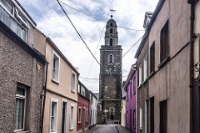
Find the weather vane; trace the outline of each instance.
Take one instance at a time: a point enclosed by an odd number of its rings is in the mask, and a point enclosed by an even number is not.
[[[111,19],[113,16],[113,12],[116,12],[116,10],[112,9],[110,9],[111,15]]]

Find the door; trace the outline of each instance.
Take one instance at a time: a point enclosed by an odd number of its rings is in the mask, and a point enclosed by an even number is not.
[[[63,106],[62,111],[62,133],[66,133],[66,117],[67,107],[67,103],[65,102],[63,102],[63,104],[62,108]]]

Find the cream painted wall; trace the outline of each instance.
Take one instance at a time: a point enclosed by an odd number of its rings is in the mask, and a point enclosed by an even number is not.
[[[43,133],[50,133],[50,115],[51,103],[51,99],[56,99],[58,101],[57,106],[58,104],[57,112],[58,116],[57,123],[57,132],[60,133],[61,133],[62,125],[62,106],[63,100],[66,101],[67,101],[67,116],[66,121],[67,119],[66,128],[66,133],[76,133],[77,125],[77,103],[68,99],[62,97],[57,95],[50,92],[47,92],[45,107],[44,120],[44,122]],[[72,130],[70,130],[70,121],[71,111],[71,107],[72,103],[74,106],[74,129]]]
[[[77,101],[78,98],[77,93],[78,81],[78,77],[76,73],[76,87],[75,92],[72,92],[71,89],[71,76],[73,71],[71,67],[67,64],[61,56],[60,57],[60,66],[59,79],[59,83],[57,84],[53,82],[52,81],[52,65],[53,67],[52,61],[53,55],[53,51],[58,54],[51,46],[52,45],[47,44],[46,49],[46,58],[49,64],[48,65],[48,74],[47,85],[47,89],[52,90],[50,91],[55,91],[55,92],[63,95],[76,101]]]

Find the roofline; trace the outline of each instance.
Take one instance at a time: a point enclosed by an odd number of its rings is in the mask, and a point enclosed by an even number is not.
[[[147,25],[147,29],[146,29],[141,42],[139,47],[138,47],[137,51],[135,55],[135,59],[136,58],[140,55],[141,51],[144,46],[147,39],[149,35],[149,33],[158,15],[162,7],[166,0],[159,0],[159,1],[154,12],[150,22],[148,26]]]
[[[46,39],[47,43],[48,41],[49,43],[53,48],[64,60],[73,70],[74,71],[79,75],[81,74],[76,70],[76,69],[71,63],[64,55],[55,44],[48,36]]]
[[[126,82],[124,86],[124,90],[127,91],[127,88],[129,84],[130,79],[133,77],[136,72],[136,68],[134,66],[136,63],[132,65],[128,76]]]
[[[31,47],[24,41],[14,32],[7,26],[1,21],[0,22],[0,31],[2,32],[10,39],[18,45],[34,58],[38,60],[42,63],[44,64],[49,62],[46,61],[46,60],[44,55],[43,55],[35,49]]]
[[[34,26],[37,26],[37,24],[28,13],[24,8],[18,1],[19,0],[11,0],[15,5],[15,1],[17,5],[15,6],[19,5],[22,10],[25,14],[26,16],[27,14],[27,17],[31,20],[28,20],[32,22],[30,23]]]

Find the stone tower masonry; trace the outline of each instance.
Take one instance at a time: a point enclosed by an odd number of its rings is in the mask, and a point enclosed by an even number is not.
[[[117,25],[115,20],[114,20],[111,15],[111,19],[107,21],[105,36],[105,45],[102,45],[100,51],[100,74],[99,83],[100,87],[99,92],[99,100],[101,101],[102,109],[106,114],[105,122],[115,122],[120,121],[121,113],[121,100],[122,94],[121,90],[122,86],[122,50],[121,45],[118,45],[118,38]]]

